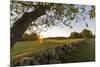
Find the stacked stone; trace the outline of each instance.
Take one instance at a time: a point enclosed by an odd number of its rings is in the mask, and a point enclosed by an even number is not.
[[[20,66],[33,65],[38,65],[47,64],[51,64],[62,63],[62,61],[60,59],[63,54],[70,52],[73,50],[75,50],[79,45],[80,47],[80,45],[83,41],[83,40],[75,43],[65,44],[62,46],[58,46],[51,48],[45,49],[39,52],[32,57],[25,57],[21,59],[18,61],[17,62],[15,65]]]

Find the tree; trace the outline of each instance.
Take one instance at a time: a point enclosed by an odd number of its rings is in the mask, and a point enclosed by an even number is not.
[[[85,29],[80,33],[83,38],[90,38],[94,37],[91,31],[87,29]]]
[[[85,9],[84,6],[78,7],[74,6],[76,5],[70,4],[62,4],[46,3],[35,2],[21,1],[11,1],[11,48],[13,47],[16,42],[17,41],[21,38],[23,34],[28,28],[30,29],[32,27],[36,27],[38,30],[39,26],[40,26],[45,28],[50,26],[53,25],[57,25],[59,22],[60,21],[66,26],[70,26],[70,22],[68,21],[75,20],[76,20],[76,22],[78,21],[79,17],[83,15],[84,17],[84,13]],[[90,14],[88,14],[91,18],[95,17],[95,14],[94,9],[95,11],[94,7],[95,8],[93,5],[92,7],[89,11],[88,13]],[[79,16],[77,15],[78,13],[82,15]],[[67,19],[62,19],[65,18]],[[79,11],[80,10],[82,11]]]
[[[38,40],[39,39],[39,35],[36,33],[32,32],[30,35],[30,40]]]
[[[76,32],[71,32],[70,38],[80,38],[81,37],[80,33]]]
[[[36,10],[29,12],[25,12],[22,17],[17,20],[13,25],[11,28],[11,49],[13,47],[17,40],[18,41],[20,39],[25,31],[29,26],[32,22],[33,21],[35,20],[42,15],[46,14],[45,13],[45,7],[42,7],[41,5],[37,5],[39,6]]]
[[[24,41],[30,40],[29,39],[30,35],[28,33],[25,33],[21,36],[23,37],[19,40]]]
[[[27,33],[25,33],[23,34],[21,39],[19,40],[22,41],[31,41],[38,40],[39,39],[39,35],[37,33],[33,32],[29,34]]]
[[[82,32],[78,33],[79,32],[71,32],[70,38],[92,38],[96,36],[94,35],[93,34],[91,31],[87,29],[83,29]]]

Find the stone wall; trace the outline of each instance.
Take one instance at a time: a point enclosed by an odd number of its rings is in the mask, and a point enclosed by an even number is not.
[[[64,46],[58,46],[51,48],[45,49],[41,51],[40,51],[36,54],[31,57],[25,57],[17,61],[14,65],[15,66],[21,66],[32,65],[36,65],[49,64],[55,64],[62,63],[63,57],[63,55],[68,53],[69,52],[73,51],[73,50],[77,49],[78,45],[79,47],[83,41],[82,39],[81,41],[73,43],[67,44],[62,45]]]

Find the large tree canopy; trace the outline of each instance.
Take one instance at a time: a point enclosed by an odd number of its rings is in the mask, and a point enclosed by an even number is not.
[[[83,19],[85,20],[87,17],[91,19],[95,17],[95,7],[93,6],[89,7],[91,8],[87,10],[89,11],[86,11],[85,5],[81,5],[79,8],[77,5],[71,4],[66,4],[50,3],[38,2],[22,1],[11,1],[11,5],[10,3],[11,7],[11,47],[13,47],[17,40],[19,40],[22,36],[24,32],[28,29],[33,31],[37,33],[38,33],[50,26],[59,25],[64,24],[62,25],[69,26],[71,28],[74,26],[71,26],[71,24],[73,20],[77,22]],[[88,24],[85,25],[88,26]]]

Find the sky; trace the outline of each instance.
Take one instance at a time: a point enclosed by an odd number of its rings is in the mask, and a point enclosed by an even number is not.
[[[50,27],[45,31],[40,33],[40,35],[44,36],[45,37],[57,37],[61,36],[62,37],[66,37],[70,36],[70,33],[73,32],[80,32],[84,29],[90,29],[88,30],[92,31],[93,34],[95,34],[95,26],[96,22],[95,24],[95,19],[91,19],[86,15],[88,14],[85,14],[83,15],[87,18],[85,20],[81,20],[76,23],[74,22],[76,21],[70,21],[74,24],[72,24],[73,28],[71,29],[68,27],[64,26],[62,27],[58,25],[59,26],[54,26]],[[86,9],[85,13],[87,13],[87,12],[90,8],[90,7],[88,4],[85,9]],[[78,7],[80,7],[80,5],[75,5]],[[86,27],[86,22],[88,25],[88,27]],[[82,18],[82,16],[79,17]]]
[[[88,29],[92,31],[94,35],[95,33],[95,23],[96,25],[95,21],[95,17],[94,19],[90,19],[88,13],[88,12],[90,9],[91,5],[84,5],[85,7],[85,11],[82,17],[80,14],[77,14],[78,17],[79,15],[79,19],[85,17],[86,18],[85,21],[82,19],[77,22],[77,23],[74,21],[69,21],[73,24],[70,24],[74,27],[72,29],[66,26],[65,26],[62,24],[56,26],[52,26],[48,27],[46,31],[43,31],[38,34],[44,37],[57,37],[61,36],[62,37],[66,37],[70,36],[70,33],[73,32],[80,32],[84,29]],[[12,20],[11,21],[11,28],[13,24],[17,19],[15,18],[20,18],[23,14],[23,12],[22,12],[19,14],[17,14],[14,10],[17,9],[13,7],[13,10],[11,12],[12,13],[15,15],[11,16],[11,19],[14,19]],[[74,5],[79,8],[83,5]],[[28,12],[30,12],[32,9],[32,7],[30,11],[30,8]],[[86,27],[86,22],[88,25],[88,27]],[[58,22],[63,23],[61,21]],[[79,11],[81,11],[80,9]],[[61,27],[62,26],[64,27]]]
[[[80,32],[84,29],[88,29],[92,31],[94,35],[95,33],[95,26],[96,22],[95,24],[95,19],[90,19],[88,15],[88,13],[87,13],[91,6],[92,5],[85,5],[85,11],[82,17],[81,15],[80,17],[80,14],[77,14],[78,17],[79,15],[79,19],[83,17],[84,16],[86,19],[84,20],[82,19],[77,22],[77,23],[74,21],[69,21],[73,24],[70,24],[74,27],[72,29],[68,27],[63,25],[64,24],[60,24],[64,27],[62,27],[59,25],[55,26],[51,26],[45,31],[40,32],[39,35],[40,35],[46,38],[47,37],[61,37],[59,36],[63,37],[67,37],[70,36],[71,31],[72,32]],[[81,5],[74,5],[77,7],[81,7]],[[19,18],[19,15],[15,14],[14,16],[18,16]],[[12,27],[13,23],[15,21],[11,22],[12,26],[11,24]],[[88,25],[88,27],[86,27],[86,22]],[[13,18],[14,19],[13,15],[11,18]],[[23,12],[22,14],[20,16],[22,16]],[[12,11],[13,13],[13,10]],[[80,9],[80,11],[81,11],[81,10]],[[60,23],[61,23],[61,22],[60,21]]]
[[[49,28],[45,31],[40,33],[40,35],[44,36],[45,37],[57,37],[61,36],[62,37],[66,37],[70,36],[70,33],[73,32],[80,32],[84,29],[88,29],[92,31],[94,35],[95,33],[95,20],[89,20],[89,19],[85,21],[87,21],[89,26],[87,28],[84,22],[81,22],[74,24],[73,28],[71,29],[68,27],[54,26],[53,26]]]

